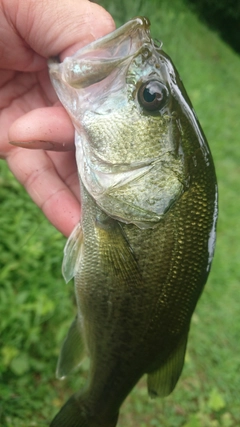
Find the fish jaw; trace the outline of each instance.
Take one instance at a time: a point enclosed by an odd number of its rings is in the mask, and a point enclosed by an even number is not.
[[[60,64],[55,57],[49,60],[49,71],[52,82],[60,98],[63,98],[62,103],[68,110],[70,115],[75,113],[75,109],[71,106],[72,99],[68,104],[65,98],[66,87],[71,88],[84,88],[105,79],[111,72],[125,62],[131,59],[142,47],[146,43],[152,43],[149,30],[150,24],[149,20],[144,17],[138,17],[131,20],[121,27],[113,32],[93,42],[79,50],[73,57],[68,57]]]

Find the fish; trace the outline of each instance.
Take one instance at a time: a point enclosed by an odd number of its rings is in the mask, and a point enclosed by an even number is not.
[[[144,17],[136,17],[111,33],[89,44],[61,62],[54,58],[49,61],[50,78],[60,101],[68,113],[75,128],[76,161],[79,175],[81,199],[81,218],[68,240],[64,249],[63,274],[66,282],[74,278],[77,307],[77,314],[63,343],[57,366],[57,376],[63,379],[79,366],[85,356],[89,356],[89,369],[86,387],[74,394],[60,410],[51,423],[51,427],[116,427],[120,408],[127,396],[143,375],[147,374],[147,386],[150,397],[163,397],[169,395],[175,387],[183,368],[191,318],[209,274],[214,252],[218,211],[218,195],[216,175],[212,156],[207,141],[179,75],[169,56],[163,51],[161,42],[153,40],[150,33],[150,21]]]

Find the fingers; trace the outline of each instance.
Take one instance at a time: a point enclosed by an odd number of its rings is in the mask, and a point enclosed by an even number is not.
[[[21,26],[22,24],[24,28],[24,17],[28,14],[27,7],[30,2],[29,0],[24,1],[22,0],[1,0],[0,7],[0,17],[1,39],[1,61],[0,68],[7,70],[30,71],[42,69],[46,64],[46,60],[33,49],[29,49],[24,39],[21,35],[18,28],[18,15],[23,17]],[[25,24],[27,24],[27,20],[25,18]],[[30,25],[29,21],[28,27]]]
[[[15,141],[14,144],[27,148],[38,148],[37,152],[35,151],[20,149],[10,150],[7,158],[8,164],[13,173],[16,177],[24,186],[35,203],[41,208],[48,219],[59,231],[68,236],[78,221],[80,216],[79,191],[79,186],[74,148],[74,130],[71,121],[62,106],[56,107],[41,108],[31,111],[14,122],[9,131],[9,137]],[[42,148],[58,151],[69,151],[69,153],[48,153],[38,149]]]
[[[13,145],[15,145],[26,148],[51,150],[56,151],[69,151],[74,150],[74,128],[68,115],[61,105],[58,107],[54,107],[40,108],[33,110],[16,120],[9,129],[9,139]]]
[[[22,103],[17,99],[8,120],[7,125],[12,124],[9,130],[9,139],[16,145],[28,146],[39,150],[27,150],[16,147],[6,153],[8,163],[10,168],[18,180],[23,184],[34,201],[43,211],[52,224],[64,234],[68,236],[79,219],[80,213],[80,207],[78,198],[79,186],[73,148],[74,132],[70,119],[62,107],[34,108],[44,105],[42,98],[43,85],[40,92],[34,91],[35,95],[39,94],[41,99],[38,103],[39,96],[32,102],[30,96],[25,96]],[[85,0],[46,0],[42,1],[22,0],[2,0],[4,15],[8,18],[5,23],[8,29],[14,29],[14,38],[6,36],[6,48],[3,53],[4,67],[21,71],[46,71],[46,58],[53,56],[60,56],[60,60],[75,53],[79,48],[104,35],[113,30],[115,26],[112,18],[105,10],[98,5]],[[49,95],[49,90],[44,90],[46,105],[56,102]],[[20,117],[20,111],[24,112],[33,110]],[[42,151],[43,148],[57,151]],[[14,55],[7,55],[11,51],[15,51]],[[66,149],[65,153],[57,152]]]
[[[7,160],[9,167],[16,177],[24,186],[35,203],[42,209],[44,214],[57,229],[66,236],[68,236],[80,218],[80,205],[77,196],[79,191],[78,180],[73,152],[67,153],[54,153],[55,156],[60,156],[55,165],[54,158],[49,157],[44,151],[38,151],[24,150],[20,148],[12,151]],[[62,167],[65,183],[57,170],[58,166]],[[64,161],[60,158],[64,155]]]

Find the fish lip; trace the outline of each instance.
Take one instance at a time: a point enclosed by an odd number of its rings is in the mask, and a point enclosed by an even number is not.
[[[96,40],[85,46],[76,52],[72,57],[73,58],[84,55],[97,49],[98,48],[106,47],[110,41],[116,43],[118,38],[125,39],[132,33],[134,33],[137,29],[141,29],[148,34],[150,39],[150,34],[149,30],[150,26],[150,22],[148,18],[140,16],[137,16],[126,23],[120,27],[116,29],[110,33]]]
[[[81,57],[81,56],[93,51],[106,45],[111,41],[115,42],[119,38],[128,38],[129,34],[135,32],[139,28],[141,28],[148,33],[150,39],[149,27],[150,29],[150,21],[147,17],[137,16],[126,23],[120,27],[100,38],[93,41],[80,49],[74,54],[70,57],[66,57],[61,63],[58,56],[52,57],[49,60],[49,64],[52,65],[56,64],[58,65],[63,63],[66,59],[71,58],[71,59]]]
[[[130,60],[141,52],[143,44],[152,44],[152,40],[150,34],[150,21],[145,17],[136,17],[124,24],[123,26],[83,47],[70,57],[66,57],[61,63],[58,58],[50,58],[48,62],[50,75],[53,80],[61,80],[71,86],[79,89],[84,88],[100,81],[107,77],[111,72],[122,64]]]

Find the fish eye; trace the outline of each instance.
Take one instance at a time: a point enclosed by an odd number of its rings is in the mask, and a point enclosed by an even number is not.
[[[165,85],[164,85],[160,82],[156,80],[151,80],[142,84],[139,89],[138,94],[138,100],[140,104],[145,110],[150,111],[156,111],[161,109],[165,104],[168,97],[168,90]]]

